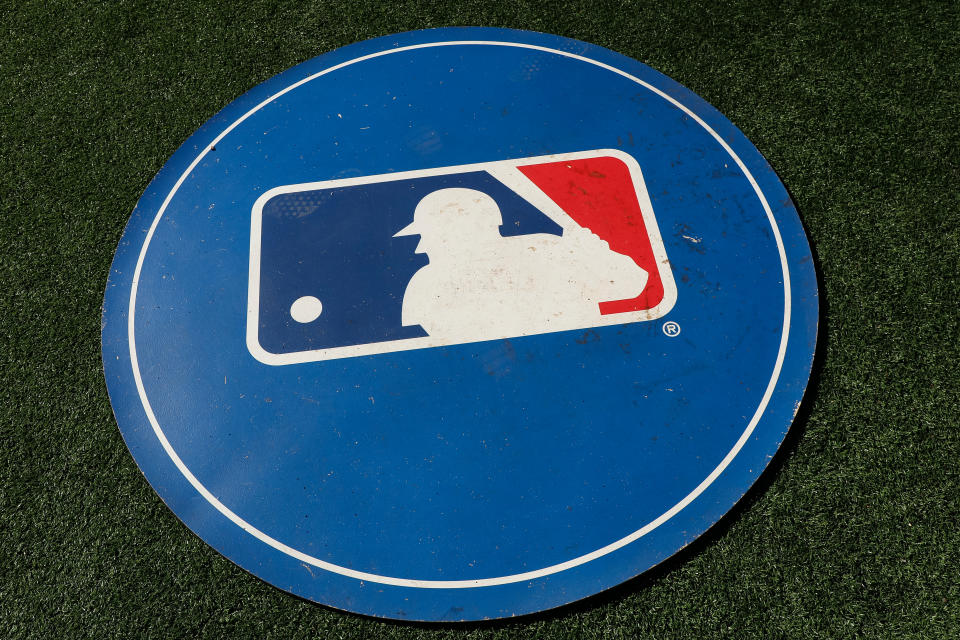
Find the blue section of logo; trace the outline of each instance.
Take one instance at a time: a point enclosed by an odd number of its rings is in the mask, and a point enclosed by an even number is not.
[[[779,447],[803,396],[815,348],[818,312],[816,280],[806,237],[786,190],[757,150],[728,120],[686,89],[640,63],[599,47],[555,36],[497,29],[444,29],[395,35],[345,47],[300,65],[255,88],[209,121],[177,151],[143,195],[119,245],[105,295],[103,341],[105,375],[120,430],[146,477],[179,518],[218,551],[264,580],[308,599],[369,615],[418,620],[484,619],[532,613],[586,597],[642,573],[688,544],[721,518],[751,486]],[[256,202],[279,187],[598,149],[617,149],[641,167],[676,288],[676,303],[662,319],[277,366],[258,360],[248,348],[249,293],[259,296],[259,344],[278,354],[423,337],[423,328],[401,323],[403,291],[427,258],[416,252],[417,236],[394,236],[411,222],[419,199],[440,188],[470,188],[494,198],[503,216],[502,235],[561,234],[557,225],[488,173],[476,172],[279,193],[263,202],[260,244],[251,231]],[[322,301],[322,313],[295,314],[298,299]],[[260,267],[251,278],[252,246],[259,247]]]
[[[411,221],[416,204],[429,192],[454,187],[475,189],[492,197],[498,203],[504,221],[500,232],[505,236],[541,233],[562,234],[559,226],[484,171],[464,173],[275,195],[263,207],[260,289],[260,345],[272,354],[368,343],[427,335],[419,326],[402,327],[401,308],[405,286],[416,271],[427,264],[427,257],[416,253],[417,237],[392,237]],[[324,312],[313,322],[301,323],[291,318],[290,309],[295,300],[307,295],[320,296]]]

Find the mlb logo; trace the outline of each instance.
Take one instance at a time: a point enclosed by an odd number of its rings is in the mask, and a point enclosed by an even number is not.
[[[632,156],[616,150],[597,150],[428,169],[276,187],[263,194],[253,206],[247,320],[247,347],[256,359],[272,366],[434,347],[652,320],[667,314],[676,301],[677,291],[640,167]]]

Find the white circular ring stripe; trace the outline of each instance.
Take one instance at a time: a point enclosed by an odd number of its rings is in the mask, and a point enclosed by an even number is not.
[[[307,564],[338,574],[363,581],[414,588],[454,589],[494,586],[526,581],[557,573],[584,564],[613,552],[637,540],[672,518],[705,491],[736,457],[753,432],[769,402],[778,380],[786,352],[790,325],[791,303],[790,277],[784,245],[770,206],[752,174],[728,144],[698,116],[675,99],[653,86],[617,68],[580,55],[535,45],[495,41],[447,41],[394,48],[359,57],[333,66],[304,78],[262,101],[226,128],[202,150],[180,177],[162,203],[147,233],[137,261],[131,288],[128,315],[128,339],[132,370],[141,402],[156,436],[167,454],[185,478],[211,505],[232,522],[254,537],[277,550]],[[135,339],[135,309],[138,284],[148,246],[163,215],[178,189],[207,153],[248,117],[281,96],[317,78],[354,64],[382,56],[417,49],[444,46],[473,46],[477,45],[514,47],[541,51],[585,62],[612,72],[639,84],[676,106],[705,129],[732,158],[751,184],[766,213],[775,237],[783,270],[784,302],[784,321],[778,354],[772,375],[760,403],[739,439],[719,464],[698,486],[662,515],[626,536],[605,546],[567,561],[527,572],[488,578],[461,580],[419,580],[379,575],[351,569],[324,561],[294,549],[252,526],[218,500],[190,471],[168,441],[147,398],[139,368]]]

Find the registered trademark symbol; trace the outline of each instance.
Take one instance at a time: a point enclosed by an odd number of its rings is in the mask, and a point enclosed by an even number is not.
[[[669,337],[675,337],[679,335],[681,331],[680,325],[673,321],[669,321],[663,324],[662,330],[664,334]]]

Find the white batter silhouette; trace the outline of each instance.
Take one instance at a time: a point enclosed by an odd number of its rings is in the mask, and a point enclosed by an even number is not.
[[[426,253],[430,263],[416,272],[408,283],[402,305],[402,325],[420,325],[430,336],[453,342],[496,339],[590,326],[600,317],[598,302],[635,298],[642,292],[649,275],[629,257],[612,251],[604,240],[577,225],[564,224],[564,235],[538,234],[504,237],[498,231],[503,219],[495,200],[481,191],[462,188],[447,188],[430,193],[421,200],[414,211],[414,221],[394,236],[421,235],[415,253]]]

